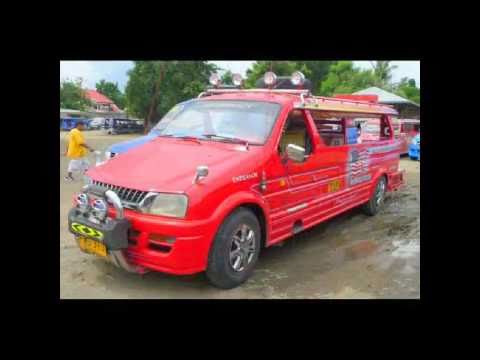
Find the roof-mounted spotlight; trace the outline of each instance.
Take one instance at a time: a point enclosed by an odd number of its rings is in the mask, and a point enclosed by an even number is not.
[[[264,76],[264,82],[269,88],[273,87],[273,86],[276,82],[277,77],[273,72],[269,71],[270,72],[266,72]]]
[[[241,87],[243,83],[243,79],[241,75],[239,74],[233,74],[232,77],[232,81],[235,86],[240,87]]]
[[[291,76],[291,80],[290,78],[291,83],[295,86],[301,86],[303,85],[305,81],[305,77],[303,73],[299,71],[295,71]]]
[[[215,73],[214,73],[210,76],[209,80],[210,84],[215,87],[218,87],[221,83],[221,79],[219,75]]]

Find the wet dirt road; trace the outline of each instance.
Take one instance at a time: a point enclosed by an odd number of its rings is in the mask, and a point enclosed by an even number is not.
[[[67,216],[73,194],[84,184],[79,180],[73,183],[66,183],[63,179],[69,161],[61,155],[60,160],[60,298],[65,299],[132,299],[145,298],[196,299],[202,298],[217,299],[358,299],[381,298],[420,298],[420,163],[403,157],[400,166],[406,170],[407,184],[405,188],[387,198],[381,212],[372,218],[355,209],[297,235],[281,246],[265,249],[261,255],[253,277],[238,289],[220,290],[210,286],[203,274],[188,276],[175,276],[158,273],[149,273],[143,276],[129,274],[102,259],[83,253],[78,249],[74,239],[67,229]],[[97,132],[85,132],[86,141],[97,150],[104,150],[109,145],[135,136],[129,135],[105,136]],[[60,152],[63,153],[65,133],[60,132]]]

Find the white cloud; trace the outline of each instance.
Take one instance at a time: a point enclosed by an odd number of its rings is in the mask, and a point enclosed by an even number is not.
[[[83,85],[89,88],[94,87],[95,83],[95,79],[100,76],[96,70],[94,64],[89,61],[60,61],[60,80],[71,79],[69,80],[74,80],[78,78],[82,78],[84,83]]]
[[[60,61],[60,80],[67,79],[75,79],[79,77],[83,79],[83,87],[95,89],[95,83],[102,79],[118,83],[120,89],[123,90],[128,79],[127,74],[128,70],[133,67],[133,62],[129,61]]]

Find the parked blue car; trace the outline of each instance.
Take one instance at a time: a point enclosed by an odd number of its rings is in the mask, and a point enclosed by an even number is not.
[[[409,155],[410,159],[415,160],[420,160],[420,134],[417,134],[412,140],[409,146]]]
[[[111,145],[106,151],[105,156],[107,160],[119,154],[142,145],[152,140],[157,137],[160,131],[159,129],[160,121],[147,135],[143,136],[130,140]],[[164,123],[168,122],[168,118],[172,116],[194,100],[189,100],[184,102],[177,105],[166,114],[161,120]]]

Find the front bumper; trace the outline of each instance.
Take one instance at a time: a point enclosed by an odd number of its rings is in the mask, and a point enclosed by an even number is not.
[[[97,224],[90,221],[75,208],[69,211],[69,228],[72,233],[78,236],[79,234],[71,230],[71,223],[76,222],[100,231],[105,235],[103,241],[115,264],[131,272],[142,272],[146,269],[174,274],[192,274],[206,270],[209,248],[217,227],[216,222],[209,220],[188,220],[163,217],[140,213],[128,209],[124,209],[119,200],[116,206],[108,209],[108,218],[114,219],[103,225]],[[84,191],[91,192],[100,191],[96,187],[91,185]]]
[[[174,274],[192,274],[206,270],[209,248],[216,230],[216,224],[210,221],[191,221],[144,214],[125,209],[125,218],[129,220],[132,229],[126,256],[130,262],[152,270]],[[158,241],[158,238],[166,239]]]

